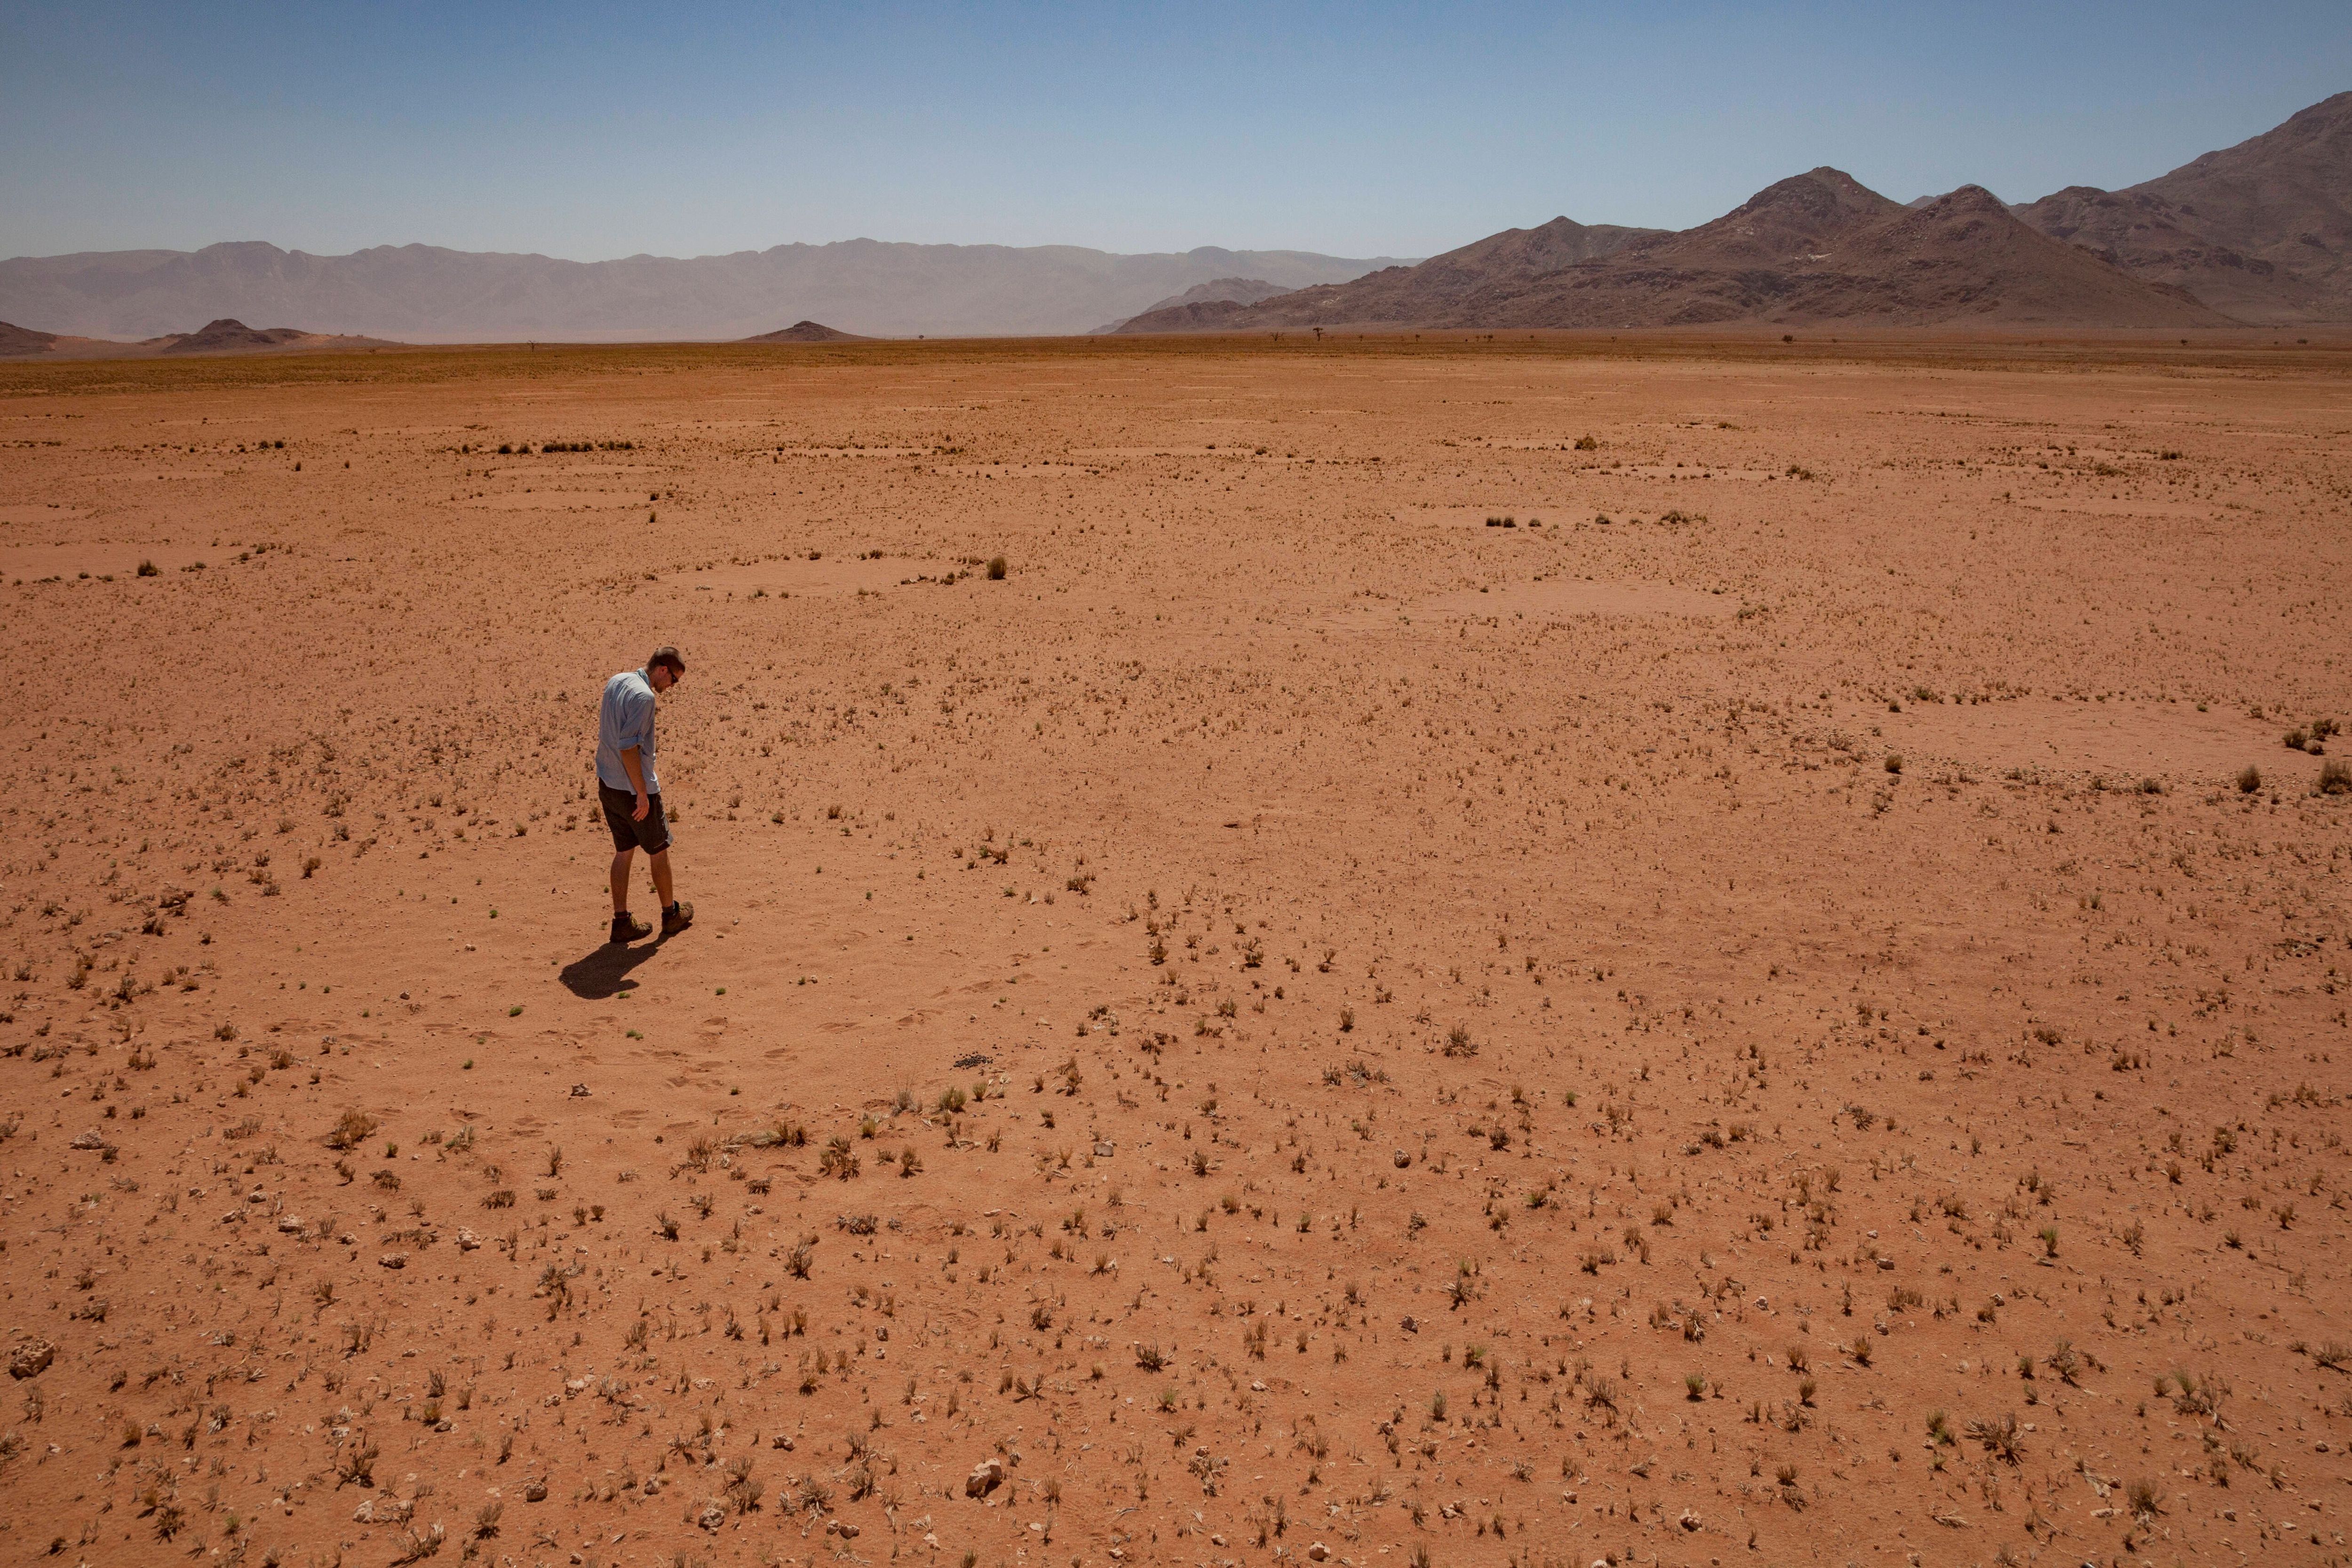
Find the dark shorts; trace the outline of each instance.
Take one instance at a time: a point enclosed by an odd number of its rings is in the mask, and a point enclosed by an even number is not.
[[[650,795],[647,814],[643,821],[634,820],[635,796],[632,792],[614,789],[599,781],[599,792],[604,816],[612,834],[617,854],[642,848],[656,855],[670,847],[670,837],[661,796],[657,792]]]

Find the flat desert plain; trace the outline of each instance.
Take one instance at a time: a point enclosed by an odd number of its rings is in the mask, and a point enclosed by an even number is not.
[[[2347,858],[2346,585],[2352,583],[2352,382],[2337,350],[2106,343],[1271,341],[500,350],[23,368],[0,373],[0,585],[14,696],[0,717],[0,1554],[12,1562],[1099,1564],[2344,1563],[2352,1477]],[[590,757],[601,681],[668,641],[690,668],[660,705],[659,753],[690,931],[614,948]]]

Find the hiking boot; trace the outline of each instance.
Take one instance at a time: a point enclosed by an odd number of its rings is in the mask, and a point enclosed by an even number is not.
[[[693,918],[692,905],[681,900],[674,902],[662,910],[661,931],[665,938],[674,935],[689,926]]]
[[[625,911],[614,914],[608,941],[614,944],[625,944],[650,934],[653,927]]]

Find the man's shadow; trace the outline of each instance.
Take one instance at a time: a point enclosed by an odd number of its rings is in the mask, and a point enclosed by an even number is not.
[[[668,938],[662,936],[647,943],[635,944],[606,943],[564,967],[559,975],[562,982],[574,995],[586,999],[607,999],[634,985],[631,973],[638,966],[656,955]]]

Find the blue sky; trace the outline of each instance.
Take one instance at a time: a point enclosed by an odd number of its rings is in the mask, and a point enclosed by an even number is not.
[[[2352,85],[2352,4],[1990,4],[1528,5],[682,5],[110,4],[0,2],[0,256],[261,240],[326,254],[409,241],[593,259],[644,252],[682,256],[851,237],[1159,250],[1206,245],[1418,256],[1561,215],[1677,228],[1715,216],[1780,176],[1830,163],[1898,200],[1973,181],[2021,201],[2071,183],[2125,185],[2268,128],[2297,109]]]

